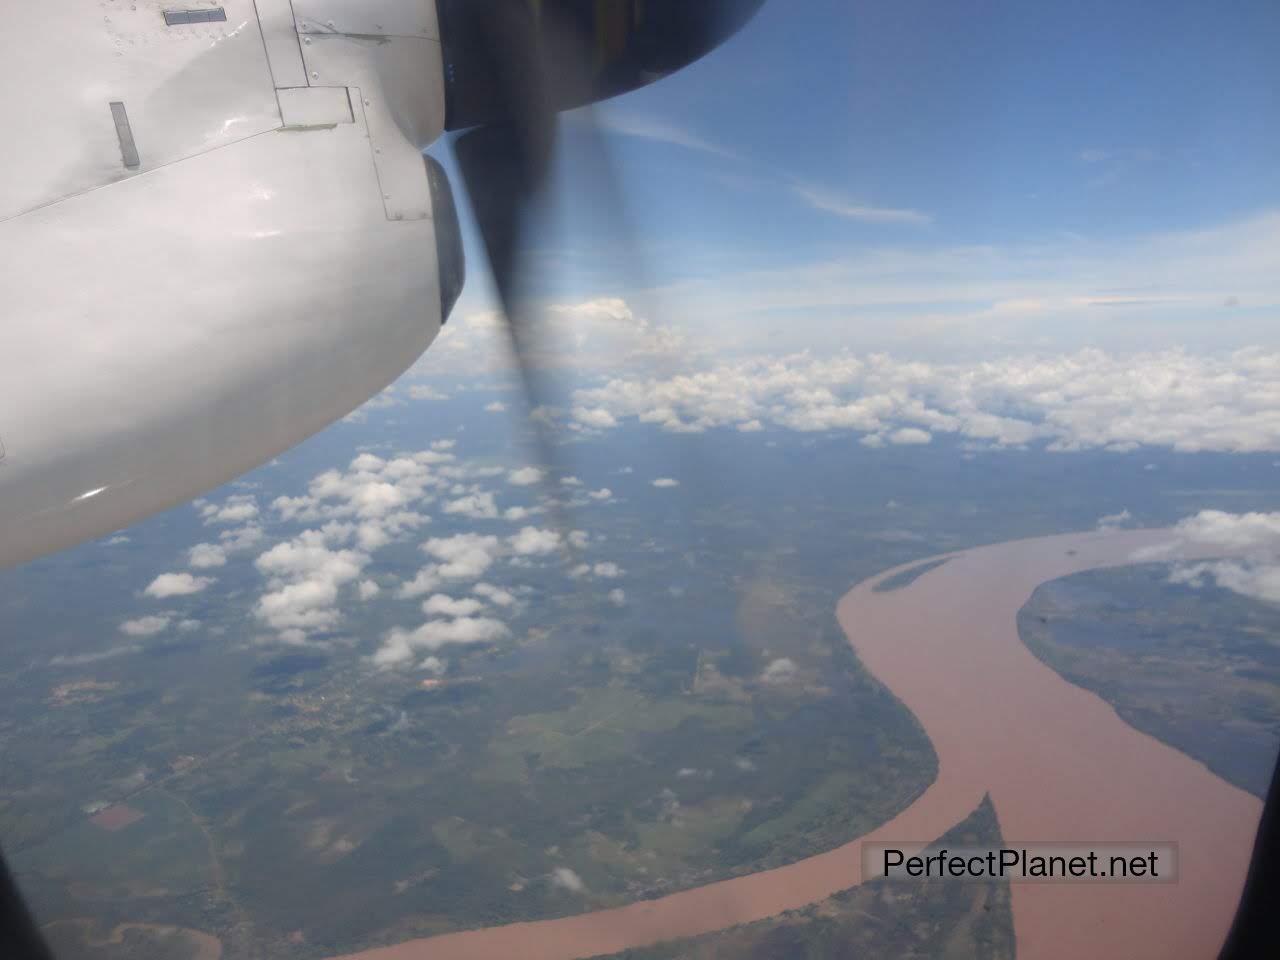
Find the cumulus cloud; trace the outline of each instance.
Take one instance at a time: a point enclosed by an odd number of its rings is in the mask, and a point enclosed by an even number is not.
[[[395,628],[388,632],[383,644],[374,654],[372,659],[375,665],[386,667],[400,666],[412,662],[420,651],[434,651],[451,644],[466,645],[492,642],[508,637],[509,629],[499,620],[482,617],[462,617],[452,620],[431,620],[412,630]]]
[[[423,550],[439,562],[434,571],[440,577],[450,579],[473,579],[482,575],[493,563],[500,547],[498,537],[467,533],[449,537],[428,539],[422,546]]]
[[[238,494],[229,497],[220,504],[201,502],[197,505],[206,524],[239,523],[255,519],[259,514],[259,508],[254,495]]]
[[[607,595],[609,602],[616,606],[621,607],[626,604],[626,595],[624,590],[620,588],[615,588],[610,590]]]
[[[679,481],[672,478],[659,478],[652,481],[652,486],[659,488],[673,488],[679,486]]]
[[[150,615],[128,620],[121,623],[119,628],[121,632],[127,635],[139,637],[152,636],[165,630],[170,625],[170,617],[163,615]]]
[[[496,519],[499,514],[493,493],[483,493],[472,493],[444,503],[441,509],[446,514],[459,515],[474,519]]]
[[[515,485],[530,485],[538,483],[542,477],[542,472],[538,469],[534,467],[525,467],[510,472],[507,478],[509,483]]]
[[[553,869],[550,875],[551,883],[555,886],[574,893],[581,893],[585,888],[584,883],[578,874],[568,867],[558,867]]]
[[[574,420],[589,427],[604,428],[612,428],[618,425],[617,419],[606,409],[602,407],[591,408],[579,406],[572,409],[572,416]]]
[[[560,368],[579,370],[594,366],[639,363],[685,357],[694,351],[683,331],[673,326],[655,323],[635,312],[623,299],[604,297],[579,302],[550,304],[543,313],[539,346],[524,355],[528,362],[541,369]],[[459,371],[512,373],[507,351],[503,349],[500,317],[494,311],[482,310],[453,316],[419,366],[425,374],[440,373],[455,377]],[[594,429],[586,424],[578,424],[582,429]]]
[[[473,585],[472,592],[485,598],[490,602],[498,606],[507,607],[513,606],[518,602],[513,593],[486,582],[481,582]]]
[[[726,361],[704,370],[663,378],[610,378],[601,385],[574,391],[574,405],[608,410],[619,423],[630,418],[675,432],[695,432],[717,427],[757,428],[765,425],[800,432],[845,431],[862,434],[869,443],[922,443],[941,433],[993,448],[1040,443],[1057,452],[1100,448],[1123,452],[1145,444],[1183,451],[1254,452],[1280,449],[1280,352],[1253,348],[1217,356],[1192,354],[1177,350],[1121,356],[1093,349],[1047,357],[1020,355],[973,363],[933,363],[897,360],[885,354],[857,355],[849,352]]]
[[[403,599],[411,599],[421,596],[434,590],[443,582],[437,564],[429,564],[419,569],[413,579],[402,584],[397,591],[397,596]]]
[[[1273,558],[1269,561],[1257,559],[1250,561],[1225,560],[1179,565],[1170,574],[1170,582],[1199,586],[1210,583],[1233,592],[1274,604],[1280,604],[1280,558]]]
[[[194,569],[209,569],[224,566],[232,554],[250,549],[262,540],[264,534],[262,528],[256,524],[248,525],[220,532],[218,543],[203,542],[195,545],[188,550],[188,564]]]
[[[418,384],[409,387],[408,392],[411,399],[416,400],[445,400],[449,399],[448,395],[430,385]]]
[[[429,616],[438,615],[453,617],[467,617],[479,612],[483,609],[484,605],[479,601],[469,598],[460,598],[456,599],[446,594],[435,594],[421,604],[422,613]]]
[[[794,679],[797,672],[797,666],[791,659],[783,657],[772,660],[765,668],[760,677],[765,683],[776,684],[784,683]]]
[[[352,460],[346,470],[327,470],[310,481],[307,494],[294,497],[277,497],[271,506],[283,520],[289,521],[340,523],[348,536],[364,551],[374,551],[428,522],[420,508],[434,499],[434,490],[449,483],[433,471],[456,462],[452,454],[438,450],[427,450],[388,459],[364,452]]]
[[[1276,551],[1280,549],[1280,512],[1254,512],[1235,514],[1218,510],[1206,510],[1181,521],[1175,526],[1175,532],[1182,540],[1195,544],[1216,545],[1236,549]]]
[[[371,600],[380,594],[381,590],[380,586],[374,580],[363,580],[358,585],[358,596],[363,601]]]
[[[593,564],[579,564],[570,571],[570,576],[576,578],[591,576],[603,579],[616,579],[621,577],[624,572],[617,563],[605,561]]]
[[[158,576],[145,588],[144,592],[146,596],[159,599],[193,594],[202,591],[215,582],[213,578],[205,577],[196,577],[189,573],[166,573]]]
[[[545,511],[540,507],[528,507],[518,506],[507,508],[503,513],[503,518],[508,521],[513,522],[521,521]]]
[[[537,528],[532,526],[526,526],[516,534],[508,538],[508,544],[513,553],[519,556],[538,556],[545,555],[555,552],[561,546],[561,539],[560,534],[553,530]]]
[[[1213,585],[1269,603],[1280,604],[1280,512],[1252,512],[1236,514],[1218,510],[1206,510],[1182,520],[1174,527],[1175,539],[1171,542],[1144,549],[1134,555],[1134,561],[1176,559],[1169,579],[1173,582],[1198,587]],[[1182,558],[1216,553],[1231,554],[1227,557],[1193,562]]]
[[[493,401],[485,406],[484,411],[492,413],[500,413],[505,412],[507,408],[505,404],[499,401]]]
[[[888,438],[890,443],[896,445],[919,445],[931,443],[932,435],[927,431],[911,427],[903,427],[891,433]]]
[[[1097,522],[1097,528],[1102,531],[1110,531],[1122,528],[1126,524],[1132,520],[1132,516],[1126,508],[1116,513],[1100,516]]]
[[[258,557],[255,563],[258,570],[268,578],[268,591],[260,597],[254,611],[257,618],[277,630],[324,631],[333,629],[342,618],[337,607],[339,588],[358,579],[369,561],[369,555],[357,550],[332,547],[324,530],[307,530],[293,540],[278,544]]]
[[[210,543],[199,543],[188,550],[189,565],[194,568],[201,569],[219,567],[225,565],[227,561],[227,552],[223,546]]]

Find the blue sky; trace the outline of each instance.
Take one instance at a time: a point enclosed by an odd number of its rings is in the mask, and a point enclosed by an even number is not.
[[[829,344],[910,351],[939,328],[983,352],[1023,348],[1186,344],[1194,348],[1265,343],[1280,303],[1280,224],[1280,7],[1273,3],[887,3],[772,0],[742,34],[704,60],[669,79],[595,108],[608,131],[644,269],[621,269],[591,219],[592,192],[569,125],[562,172],[565,229],[546,240],[547,280],[560,300],[619,294],[632,303],[638,286],[657,288],[647,307],[664,319],[757,349],[787,326],[787,347]],[[486,290],[475,247],[464,311],[484,306]]]

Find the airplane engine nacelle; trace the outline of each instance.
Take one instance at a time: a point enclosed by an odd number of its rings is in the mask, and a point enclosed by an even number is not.
[[[9,65],[10,95],[28,107],[11,113],[0,148],[0,568],[95,537],[198,495],[270,459],[358,406],[401,374],[433,340],[461,290],[464,266],[454,199],[444,170],[421,153],[444,130],[445,106],[441,45],[433,0],[64,0],[55,5],[11,4],[0,40],[0,61]]]

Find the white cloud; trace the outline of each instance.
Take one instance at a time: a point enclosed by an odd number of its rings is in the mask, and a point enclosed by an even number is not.
[[[444,538],[431,538],[422,545],[423,550],[440,562],[436,571],[440,577],[450,579],[473,579],[479,577],[492,565],[499,549],[498,537],[466,533]]]
[[[332,548],[328,538],[329,531],[340,534],[345,531],[307,530],[292,540],[278,544],[259,556],[255,562],[257,569],[268,578],[268,592],[261,596],[254,610],[256,617],[279,631],[289,630],[307,632],[332,630],[342,618],[337,606],[339,588],[359,578],[370,558],[367,554],[357,550]]]
[[[147,596],[159,599],[193,594],[202,591],[216,581],[212,578],[206,577],[196,577],[189,573],[166,573],[158,576],[145,588],[144,592]]]
[[[57,655],[51,658],[49,662],[50,666],[80,666],[139,652],[143,649],[142,645],[130,643],[116,645],[97,651],[81,654]]]
[[[151,615],[124,621],[120,626],[120,631],[126,635],[141,637],[154,635],[166,629],[170,623],[170,617],[161,615]]]
[[[517,506],[508,508],[503,513],[503,518],[508,521],[513,522],[517,522],[544,512],[542,507],[529,507]]]
[[[735,159],[735,154],[726,148],[715,144],[687,130],[658,119],[642,117],[627,113],[618,113],[615,108],[606,107],[595,111],[595,116],[601,128],[612,134],[667,144],[728,159]]]
[[[584,301],[549,305],[541,317],[545,333],[536,349],[526,354],[527,362],[541,369],[559,368],[569,370],[683,359],[700,349],[690,343],[684,331],[673,326],[656,324],[635,313],[625,301],[610,296]],[[513,373],[494,312],[481,311],[453,318],[424,357],[421,367],[454,376],[463,370],[473,373]],[[534,411],[532,416],[541,417],[546,411]],[[579,429],[594,429],[576,422]]]
[[[588,496],[592,499],[599,501],[609,500],[612,496],[612,491],[606,487],[598,490],[589,492]]]
[[[1175,531],[1180,538],[1194,544],[1204,544],[1239,549],[1251,549],[1280,550],[1280,512],[1265,513],[1257,512],[1234,514],[1218,510],[1206,510],[1181,521],[1175,526]]]
[[[435,594],[421,604],[421,611],[428,616],[468,617],[483,610],[484,605],[479,601],[468,598],[462,598],[456,599],[444,594]]]
[[[219,544],[228,554],[249,549],[256,545],[263,539],[264,535],[262,528],[254,524],[249,524],[244,526],[221,532],[219,536]]]
[[[254,524],[250,524],[245,526],[223,531],[219,536],[219,543],[200,543],[188,549],[188,564],[195,569],[208,569],[224,566],[228,561],[230,554],[249,549],[258,543],[264,535],[261,527]]]
[[[434,651],[451,644],[463,645],[494,642],[509,636],[509,630],[502,622],[491,618],[462,617],[454,620],[432,620],[411,631],[401,628],[395,628],[388,632],[383,644],[373,656],[375,665],[388,667],[407,664],[415,659],[415,653],[422,651]]]
[[[277,497],[271,505],[283,520],[309,522],[324,521],[347,526],[331,528],[336,532],[339,528],[362,551],[373,552],[427,523],[430,518],[421,512],[422,506],[434,498],[432,491],[447,482],[433,474],[433,468],[454,463],[454,455],[437,450],[428,450],[387,459],[365,452],[352,460],[346,471],[328,470],[313,478],[305,495],[294,497]]]
[[[412,599],[430,592],[440,586],[442,579],[439,573],[438,564],[429,564],[419,569],[413,579],[402,584],[397,591],[397,596],[403,599]]]
[[[1177,349],[1122,357],[1091,349],[1068,355],[1021,355],[971,363],[901,361],[884,354],[862,356],[847,352],[727,361],[708,369],[661,379],[614,377],[601,386],[574,391],[575,402],[609,409],[619,422],[630,418],[678,433],[755,423],[802,432],[849,431],[864,434],[864,443],[919,442],[942,433],[993,448],[1042,442],[1055,452],[1099,448],[1125,452],[1142,443],[1182,451],[1254,452],[1280,449],[1280,352],[1253,348],[1224,355],[1194,355]]]
[[[659,488],[671,488],[679,486],[679,481],[672,478],[659,478],[652,481],[652,486]]]
[[[507,408],[505,404],[499,401],[493,401],[485,406],[484,411],[492,413],[500,413],[505,412]]]
[[[1112,531],[1120,528],[1132,520],[1132,516],[1126,508],[1117,513],[1100,516],[1097,522],[1097,528],[1102,531]]]
[[[443,513],[460,515],[474,519],[496,519],[499,515],[493,493],[473,493],[444,503],[441,509]]]
[[[515,485],[531,485],[540,482],[543,473],[538,469],[534,467],[525,467],[510,472],[507,478],[509,483]]]
[[[1176,563],[1170,575],[1170,581],[1199,587],[1210,584],[1269,603],[1280,604],[1280,512],[1255,512],[1235,514],[1217,510],[1206,510],[1182,520],[1174,527],[1175,541],[1140,550],[1133,557],[1135,562],[1175,559],[1189,554],[1201,556],[1219,552],[1234,555],[1228,558],[1189,562],[1183,559]]]
[[[409,396],[414,400],[445,400],[449,399],[448,395],[429,385],[420,385],[411,385],[408,390]]]
[[[238,523],[255,519],[260,514],[255,496],[246,494],[238,494],[228,497],[222,504],[216,504],[201,502],[199,509],[205,524]]]
[[[1248,561],[1222,560],[1177,566],[1170,574],[1171,582],[1200,586],[1207,582],[1211,582],[1222,588],[1269,603],[1280,605],[1280,558],[1273,558],[1270,562],[1258,560]]]
[[[626,604],[626,595],[624,590],[620,588],[615,588],[610,590],[607,596],[610,602],[616,606],[621,607]]]
[[[570,571],[570,577],[577,579],[587,577],[593,577],[601,579],[617,579],[623,576],[625,572],[617,563],[607,561],[593,564],[583,563],[576,566]]]
[[[919,445],[931,443],[932,436],[928,431],[910,427],[902,427],[889,435],[889,443],[897,445]]]
[[[555,552],[561,546],[561,539],[560,534],[553,530],[536,528],[532,526],[526,526],[516,534],[508,538],[508,544],[511,550],[518,556],[532,556],[545,555]]]
[[[227,561],[227,552],[223,546],[210,543],[200,543],[190,548],[188,552],[188,562],[193,568],[202,569],[218,567],[225,565]]]
[[[606,429],[616,427],[618,422],[613,415],[606,409],[602,407],[591,408],[579,406],[572,409],[572,416],[574,420],[587,426]]]
[[[784,683],[794,679],[797,672],[797,666],[791,659],[783,657],[772,660],[765,668],[760,677],[766,683],[775,684]]]
[[[381,589],[377,582],[370,580],[362,580],[358,585],[358,595],[361,601],[367,601],[379,595]]]
[[[514,606],[517,602],[516,597],[509,591],[486,582],[481,582],[473,585],[472,592],[485,598],[495,605],[506,607]]]
[[[550,878],[553,885],[574,893],[582,892],[586,888],[578,873],[567,867],[556,867],[551,871]]]
[[[880,207],[854,203],[822,189],[798,184],[791,187],[794,194],[815,210],[836,215],[847,219],[871,223],[916,226],[929,226],[933,218],[927,214],[912,209]]]

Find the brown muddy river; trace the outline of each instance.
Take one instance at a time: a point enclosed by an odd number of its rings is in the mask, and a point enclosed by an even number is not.
[[[989,792],[1007,841],[1177,842],[1179,880],[1172,884],[1080,882],[1012,885],[1015,931],[1020,959],[1112,957],[1203,960],[1217,956],[1239,898],[1261,809],[1260,800],[1222,780],[1198,762],[1127,725],[1104,700],[1065,681],[1033,656],[1019,640],[1015,615],[1040,583],[1080,571],[1129,562],[1134,550],[1171,539],[1165,531],[1066,534],[965,550],[901,589],[878,593],[872,588],[894,570],[855,586],[839,603],[838,618],[863,663],[917,716],[939,756],[939,777],[918,799],[889,823],[836,849],[789,865],[622,907],[577,916],[459,932],[351,954],[342,960],[573,960],[715,931],[802,907],[862,882],[860,855],[862,841],[906,842],[937,838],[966,817]]]

